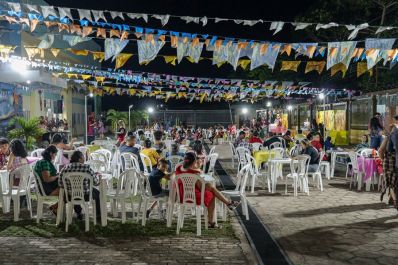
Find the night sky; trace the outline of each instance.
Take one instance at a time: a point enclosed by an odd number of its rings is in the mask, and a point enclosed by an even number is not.
[[[211,1],[207,0],[197,1],[189,0],[135,1],[117,0],[107,1],[99,0],[95,1],[55,0],[46,0],[50,4],[56,6],[62,6],[74,8],[93,9],[141,13],[217,17],[225,18],[293,21],[296,15],[305,11],[312,1],[305,0],[297,1],[255,1],[249,0]],[[291,41],[305,41],[304,36],[293,39],[292,29],[287,27],[279,34],[272,36],[272,32],[268,30],[269,24],[258,24],[252,27],[237,25],[232,22],[225,22],[215,23],[211,20],[205,27],[192,23],[187,24],[178,18],[170,18],[169,23],[162,27],[166,30],[240,38],[244,39],[267,40],[286,42]],[[182,75],[188,76],[222,78],[241,78],[245,77],[242,72],[233,70],[232,66],[226,65],[220,68],[213,66],[209,60],[202,61],[198,64],[193,64],[185,60],[175,66],[165,64],[164,58],[158,57],[146,66],[139,66],[138,61],[138,56],[133,56],[122,69],[130,69],[138,71]],[[103,102],[103,109],[114,108],[125,110],[131,104],[144,106],[149,104],[154,105],[164,103],[151,98],[143,99],[126,96],[105,96]],[[225,102],[209,104],[190,104],[186,101],[175,100],[165,104],[169,109],[194,108],[202,109],[217,108],[228,108]],[[150,18],[148,24],[141,20],[126,20],[126,24],[151,28],[162,28],[160,21]],[[176,55],[176,49],[171,48],[166,44],[159,53],[163,55]],[[136,42],[131,42],[123,52],[137,53]],[[205,52],[201,56],[212,57],[211,53]],[[123,20],[116,20],[115,23],[123,23]]]

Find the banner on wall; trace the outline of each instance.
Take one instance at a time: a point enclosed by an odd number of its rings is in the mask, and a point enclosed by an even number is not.
[[[14,90],[17,89],[12,85],[4,83],[0,83],[0,136],[7,136],[9,122],[14,116],[23,114],[22,101],[22,96]]]

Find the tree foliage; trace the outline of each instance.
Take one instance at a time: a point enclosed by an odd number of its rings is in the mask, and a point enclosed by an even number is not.
[[[27,149],[32,149],[38,138],[42,137],[45,132],[39,125],[39,120],[38,118],[34,118],[27,120],[23,117],[15,117],[10,121],[9,126],[14,126],[16,127],[8,132],[8,137],[11,139],[17,139],[15,138],[23,139],[26,145]]]
[[[118,125],[118,121],[121,120],[126,124],[128,123],[128,115],[126,112],[122,112],[114,110],[115,109],[109,109],[107,113],[107,121],[111,123],[112,128],[115,130],[117,130]]]

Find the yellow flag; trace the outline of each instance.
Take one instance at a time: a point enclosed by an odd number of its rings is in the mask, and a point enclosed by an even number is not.
[[[36,28],[37,25],[39,21],[40,20],[34,19],[32,21],[31,19],[30,26],[30,31],[33,32]]]
[[[345,76],[347,69],[346,65],[342,63],[339,63],[337,64],[333,66],[332,65],[331,72],[331,76],[333,76],[337,73],[341,71],[342,73],[342,77],[346,77]]]
[[[357,65],[357,77],[359,77],[364,74],[364,73],[369,72],[369,75],[372,76],[373,74],[373,69],[369,69],[369,71],[367,67],[367,62],[358,62]]]
[[[206,93],[203,93],[200,98],[200,103],[203,103],[204,100],[207,95]]]
[[[292,45],[290,44],[285,44],[282,48],[280,52],[280,54],[286,53],[289,57],[290,56],[292,48]]]
[[[133,96],[136,94],[136,89],[129,89],[129,93],[132,97]]]
[[[251,62],[250,59],[241,59],[239,60],[238,61],[238,65],[243,69],[247,69],[247,67],[250,63]]]
[[[163,57],[165,61],[165,63],[169,64],[169,63],[174,66],[176,65],[177,56],[163,56]]]
[[[292,71],[297,72],[298,66],[300,65],[301,61],[282,61],[282,64],[281,71],[288,71],[288,70]]]
[[[87,50],[79,50],[69,49],[71,48],[67,49],[72,53],[76,55],[78,55],[87,56],[89,51]]]
[[[105,56],[104,52],[97,52],[91,51],[91,52],[93,56],[93,60],[97,60],[98,58],[99,62],[102,62],[103,61]]]
[[[221,62],[217,63],[217,67],[220,68],[224,63],[225,65],[226,61]]]
[[[317,70],[318,74],[321,74],[326,64],[326,62],[324,61],[308,61],[306,65],[305,72],[306,73],[310,72],[315,70],[316,72]]]
[[[99,76],[95,77],[95,78],[97,82],[102,82],[100,83],[104,82],[105,78],[106,77],[102,77]]]
[[[87,80],[87,79],[91,78],[91,75],[84,75],[82,74],[81,76],[83,80]]]
[[[85,37],[89,35],[93,32],[93,28],[91,27],[83,27],[82,33],[82,37]]]
[[[57,57],[60,51],[61,50],[56,48],[52,48],[50,49],[52,54],[53,54],[54,57]]]
[[[67,75],[69,79],[73,78],[77,79],[78,78],[77,74],[67,74]]]
[[[128,59],[132,57],[133,54],[121,53],[116,57],[116,60],[115,69],[119,69],[120,68],[126,63]]]

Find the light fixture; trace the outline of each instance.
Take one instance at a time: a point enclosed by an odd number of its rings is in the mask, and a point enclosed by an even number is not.
[[[242,109],[242,114],[247,114],[248,113],[248,109],[245,107],[243,108]]]
[[[151,107],[150,107],[147,109],[148,113],[153,113],[154,111],[155,110]]]
[[[28,62],[23,60],[15,60],[11,62],[11,69],[15,71],[20,73],[21,74],[25,74],[27,69],[28,69]]]
[[[27,80],[26,83],[29,84],[32,82],[29,80]]]
[[[288,105],[287,108],[290,112],[293,108],[293,106],[292,105]]]
[[[90,98],[94,97],[94,94],[93,93],[89,93],[88,95]]]
[[[129,106],[129,108],[130,110],[133,106],[133,104]]]
[[[271,107],[272,105],[272,104],[269,100],[266,105],[267,107]]]
[[[318,95],[319,99],[323,100],[325,97],[326,96],[322,93],[321,93]]]

